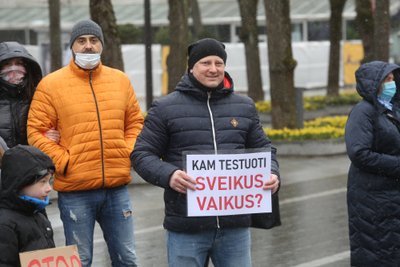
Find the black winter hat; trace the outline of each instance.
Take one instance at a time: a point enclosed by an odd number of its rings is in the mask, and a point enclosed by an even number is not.
[[[2,161],[1,177],[2,191],[13,192],[18,192],[22,187],[35,183],[37,177],[45,175],[49,169],[54,172],[55,168],[53,163],[49,156],[48,156],[40,150],[32,146],[24,145],[18,145],[9,149],[4,153]]]
[[[101,28],[98,24],[93,21],[89,19],[85,20],[83,20],[78,22],[78,23],[73,26],[71,34],[69,46],[71,48],[74,42],[79,36],[86,35],[93,35],[97,37],[98,37],[104,47],[104,42],[103,33]]]
[[[198,41],[189,45],[188,48],[188,70],[192,69],[195,63],[199,61],[201,59],[208,56],[214,55],[220,57],[226,64],[227,55],[225,50],[225,46],[223,43],[211,38],[206,38]]]

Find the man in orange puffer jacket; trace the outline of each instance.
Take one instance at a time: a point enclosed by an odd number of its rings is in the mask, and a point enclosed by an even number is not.
[[[101,225],[109,251],[113,266],[136,266],[136,258],[134,245],[132,207],[126,185],[131,182],[129,156],[143,125],[143,117],[132,86],[128,77],[121,71],[102,65],[100,58],[104,43],[102,30],[99,25],[90,20],[84,20],[77,23],[72,30],[70,42],[73,57],[68,65],[42,79],[33,98],[28,117],[28,140],[31,145],[36,146],[51,157],[56,167],[56,176],[53,188],[58,192],[58,203],[64,227],[66,245],[77,244],[83,266],[91,266],[93,245],[93,231],[96,220]],[[57,143],[50,140],[42,134],[50,129],[56,129],[60,134],[60,141]]]

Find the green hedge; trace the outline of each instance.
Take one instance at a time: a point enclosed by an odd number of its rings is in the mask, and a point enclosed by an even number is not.
[[[342,93],[338,97],[317,96],[305,96],[303,100],[304,110],[315,110],[322,109],[328,106],[351,105],[358,103],[362,98],[355,92],[348,92]],[[269,113],[271,110],[271,106],[270,101],[259,101],[255,103],[257,108],[258,112],[265,113]]]

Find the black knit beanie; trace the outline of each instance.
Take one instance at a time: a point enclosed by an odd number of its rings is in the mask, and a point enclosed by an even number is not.
[[[101,28],[98,24],[93,21],[88,19],[89,20],[83,20],[74,25],[72,29],[69,46],[71,48],[75,40],[76,39],[80,36],[85,35],[93,35],[97,37],[101,42],[104,47],[104,42],[103,33]]]
[[[4,191],[17,191],[26,186],[35,183],[37,177],[46,174],[48,170],[55,171],[55,167],[50,157],[37,148],[26,145],[17,145],[5,151],[2,161],[1,179],[2,189]]]
[[[195,63],[199,61],[201,59],[208,56],[214,55],[220,57],[226,64],[227,55],[225,50],[225,46],[223,43],[211,38],[206,38],[198,41],[189,45],[188,48],[188,70],[192,69]]]

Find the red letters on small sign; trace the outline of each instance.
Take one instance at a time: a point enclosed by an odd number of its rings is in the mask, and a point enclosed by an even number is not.
[[[82,267],[80,260],[76,255],[71,255],[68,260],[66,257],[62,256],[57,256],[56,261],[53,256],[45,257],[41,259],[33,259],[29,262],[28,267]]]

